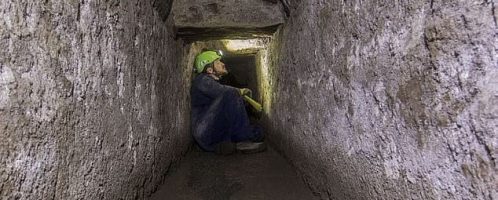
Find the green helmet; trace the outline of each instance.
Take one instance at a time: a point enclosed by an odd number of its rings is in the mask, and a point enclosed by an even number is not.
[[[202,73],[205,67],[205,66],[221,58],[222,56],[222,55],[221,51],[204,51],[196,56],[194,66],[197,73]]]

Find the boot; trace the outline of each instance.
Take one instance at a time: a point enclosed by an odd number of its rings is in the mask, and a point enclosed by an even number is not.
[[[264,142],[240,142],[236,144],[236,148],[238,152],[239,151],[246,154],[262,152],[266,150],[266,143]]]

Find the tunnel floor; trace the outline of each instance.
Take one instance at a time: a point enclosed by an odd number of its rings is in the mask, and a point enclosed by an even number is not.
[[[162,186],[159,187],[157,192],[152,195],[150,199],[155,200],[177,199],[180,200],[192,200],[196,199],[213,200],[235,199],[239,200],[252,199],[289,199],[287,200],[318,199],[298,176],[295,170],[287,161],[271,148],[268,148],[265,152],[254,154],[243,154],[239,153],[227,156],[221,156],[199,150],[200,149],[194,147],[178,165],[171,170]]]

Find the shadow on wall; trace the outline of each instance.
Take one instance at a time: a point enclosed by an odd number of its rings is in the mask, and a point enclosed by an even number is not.
[[[174,0],[155,0],[153,3],[154,8],[158,11],[159,14],[161,19],[164,21],[167,19],[171,12],[173,1]]]

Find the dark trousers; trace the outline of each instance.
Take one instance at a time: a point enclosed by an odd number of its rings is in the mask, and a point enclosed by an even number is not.
[[[256,128],[250,125],[244,102],[241,96],[235,91],[227,91],[215,99],[209,106],[192,107],[192,125],[194,138],[201,148],[208,151],[213,151],[216,144],[224,141],[239,142],[252,140],[261,137],[262,132],[260,128]]]

